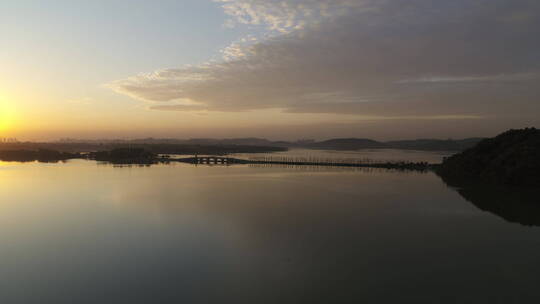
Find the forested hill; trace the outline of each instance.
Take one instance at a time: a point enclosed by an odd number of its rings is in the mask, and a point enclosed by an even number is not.
[[[443,163],[438,170],[440,175],[444,177],[455,181],[464,180],[471,180],[512,185],[525,186],[540,186],[540,130],[533,128],[528,128],[517,130],[510,130],[499,135],[493,138],[483,140],[475,146],[460,153],[447,158]]]

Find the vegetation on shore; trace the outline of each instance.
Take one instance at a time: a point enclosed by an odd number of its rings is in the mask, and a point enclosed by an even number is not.
[[[154,163],[158,161],[158,155],[155,154],[147,150],[140,148],[120,148],[107,151],[92,152],[87,155],[88,159],[104,162],[108,162],[118,164],[150,164]]]
[[[336,150],[387,149],[396,149],[430,151],[462,151],[473,146],[481,140],[481,138],[470,138],[458,140],[450,139],[424,139],[389,141],[385,142],[361,138],[337,138],[321,141],[309,140],[287,141],[272,141],[262,138],[203,139],[161,139],[147,138],[145,139],[123,140],[77,140],[67,139],[57,142],[40,143],[36,142],[19,142],[15,141],[5,142],[0,142],[0,150],[30,150],[45,149],[69,152],[86,152],[110,150],[120,148],[143,148],[158,154],[171,154],[184,155],[203,154],[222,155],[236,153],[264,153],[282,151],[292,148]]]
[[[431,165],[423,162],[415,163],[392,162],[382,163],[371,163],[315,160],[311,159],[282,159],[246,160],[227,158],[230,163],[284,164],[290,165],[371,167],[390,168],[410,170],[425,170],[434,169],[450,184],[468,183],[468,180],[522,186],[540,186],[540,130],[532,128],[517,130],[510,130],[494,138],[482,140],[474,147],[445,159],[441,165]],[[195,155],[225,155],[233,153],[254,153],[287,150],[281,147],[245,146],[186,145],[168,144],[141,144],[137,145],[124,145],[110,149],[100,149],[88,153],[57,151],[46,149],[26,150],[0,150],[0,160],[9,161],[31,161],[54,162],[77,158],[83,158],[120,164],[150,164],[160,162],[174,161],[160,155],[176,154]],[[346,139],[331,141],[332,145],[340,145],[344,148],[360,143],[376,147],[379,143],[369,140]],[[190,157],[186,159],[177,161],[190,162]]]
[[[108,151],[101,151],[84,154],[62,152],[46,150],[30,151],[25,150],[13,151],[0,151],[0,160],[11,161],[29,161],[52,162],[69,159],[80,158],[115,164],[148,164],[176,162],[180,162],[196,164],[200,164],[204,163],[209,164],[267,164],[297,166],[319,166],[381,168],[400,170],[427,171],[433,166],[425,162],[376,162],[361,160],[315,159],[311,158],[267,157],[263,159],[241,159],[223,156],[216,156],[177,158],[172,159],[167,155],[160,155],[145,149],[139,148],[119,148]]]
[[[166,154],[187,155],[202,154],[223,155],[237,153],[264,153],[286,151],[288,148],[280,147],[254,146],[242,145],[214,145],[192,144],[171,144],[163,143],[149,144],[141,143],[137,144],[119,143],[49,143],[20,142],[16,143],[0,143],[0,151],[15,151],[28,150],[35,151],[43,149],[46,150],[54,150],[62,152],[79,153],[84,153],[100,151],[108,151],[116,149],[143,149],[156,154]]]
[[[30,150],[14,150],[0,151],[0,160],[5,161],[28,162],[38,161],[39,162],[52,162],[65,161],[71,159],[87,159],[118,164],[149,164],[158,162],[160,159],[157,154],[155,154],[147,150],[139,148],[120,148],[107,151],[92,152],[87,154],[63,152],[52,150],[39,149],[34,151]]]
[[[533,128],[528,128],[517,130],[510,130],[499,135],[493,138],[483,140],[474,147],[445,159],[442,165],[438,167],[437,172],[447,180],[454,184],[476,182],[482,182],[520,186],[540,186],[540,130]]]
[[[82,158],[81,154],[77,153],[61,152],[53,150],[43,149],[37,150],[10,150],[0,151],[0,160],[6,161],[29,162],[33,161],[46,162],[53,162],[64,161],[70,159]]]

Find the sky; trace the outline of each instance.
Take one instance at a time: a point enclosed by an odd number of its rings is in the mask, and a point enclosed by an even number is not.
[[[143,137],[196,138],[264,137],[277,140],[292,140],[302,138],[365,137],[383,140],[413,138],[459,138],[494,135],[507,129],[540,125],[540,1],[532,0],[157,0],[55,0],[0,0],[0,137],[15,137],[25,140],[53,140],[59,138],[139,138]]]

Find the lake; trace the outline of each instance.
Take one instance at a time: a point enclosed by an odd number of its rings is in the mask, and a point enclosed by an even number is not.
[[[196,166],[184,164],[121,167],[80,160],[57,164],[29,163],[0,163],[0,303],[324,303],[527,303],[540,299],[537,280],[540,269],[540,234],[533,207],[505,208],[504,194],[460,191],[447,186],[436,174],[366,169],[235,166]],[[411,151],[393,152],[392,157],[402,160]],[[516,203],[528,197],[515,196]],[[438,155],[425,152],[425,158]],[[490,209],[491,200],[498,207]]]
[[[366,149],[349,151],[331,150],[297,149],[291,149],[287,151],[268,153],[245,153],[233,154],[234,157],[250,159],[251,158],[255,159],[268,156],[277,158],[282,157],[333,160],[340,160],[345,162],[349,161],[353,162],[357,160],[370,160],[376,162],[394,162],[398,161],[413,162],[426,162],[434,164],[442,162],[443,158],[451,155],[456,152],[444,151],[435,151],[431,152],[412,150],[384,149]]]

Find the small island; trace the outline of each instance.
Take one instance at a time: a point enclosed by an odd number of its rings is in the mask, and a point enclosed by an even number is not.
[[[141,148],[118,148],[108,151],[91,152],[87,156],[88,159],[103,162],[107,162],[115,164],[152,164],[158,162],[158,155],[155,154],[145,149]]]

